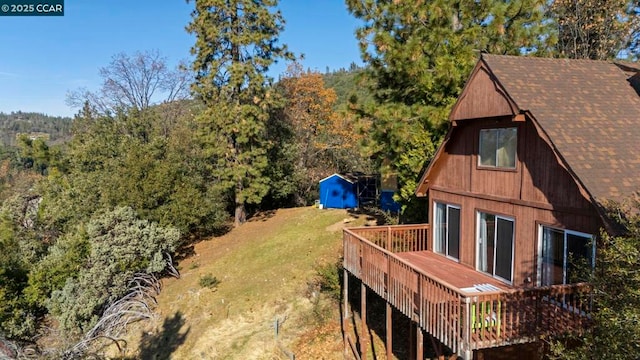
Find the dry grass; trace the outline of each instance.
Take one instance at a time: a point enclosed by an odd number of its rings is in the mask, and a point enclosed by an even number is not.
[[[168,279],[158,301],[159,322],[153,326],[133,332],[129,344],[127,356],[164,359],[287,359],[285,351],[301,352],[313,357],[296,354],[297,359],[313,358],[330,359],[343,358],[339,329],[336,309],[325,312],[335,321],[320,324],[316,320],[318,306],[325,306],[309,297],[308,284],[315,275],[315,269],[319,264],[336,262],[341,250],[341,229],[349,216],[344,210],[321,210],[309,207],[279,210],[260,219],[255,219],[223,236],[195,244],[195,255],[180,262],[181,279]],[[200,277],[209,274],[221,281],[214,289],[199,286]],[[366,219],[350,219],[349,226],[362,225]],[[276,341],[275,322],[279,323],[279,333]],[[323,354],[318,355],[318,349],[323,349]]]

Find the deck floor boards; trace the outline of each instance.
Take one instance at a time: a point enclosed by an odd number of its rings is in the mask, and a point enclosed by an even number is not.
[[[418,252],[411,252],[395,253],[395,255],[432,277],[444,282],[459,289],[470,287],[477,284],[490,284],[502,290],[508,290],[513,288],[501,281],[465,265],[459,263],[442,255],[429,251],[420,251]]]

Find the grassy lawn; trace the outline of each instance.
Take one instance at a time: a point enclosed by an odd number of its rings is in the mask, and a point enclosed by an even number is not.
[[[149,358],[174,359],[287,359],[286,352],[296,353],[296,358],[311,358],[342,359],[342,345],[338,326],[336,334],[335,325],[338,321],[336,307],[317,295],[309,285],[317,274],[316,270],[321,264],[335,263],[341,252],[341,230],[348,218],[351,226],[363,225],[364,217],[353,219],[343,210],[323,210],[308,208],[282,209],[251,221],[223,236],[203,241],[195,245],[193,255],[178,264],[182,275],[181,279],[168,279],[158,300],[159,319],[145,328],[133,331],[127,356]],[[203,276],[212,283],[213,277],[220,282],[211,288],[201,286]],[[324,353],[319,355],[311,343],[317,343]],[[321,321],[330,316],[331,323]],[[304,356],[302,351],[314,355]]]

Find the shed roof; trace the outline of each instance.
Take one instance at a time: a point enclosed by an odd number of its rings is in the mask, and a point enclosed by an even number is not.
[[[575,175],[595,200],[600,201],[607,199],[618,200],[640,190],[640,97],[634,88],[636,78],[640,77],[638,64],[588,60],[538,58],[529,57],[503,56],[483,54],[478,65],[486,66],[521,113],[527,113],[538,125],[546,135],[557,153],[564,161],[569,171]]]
[[[323,182],[329,179],[334,177],[338,177],[348,182],[353,184],[353,183],[357,182],[357,178],[353,177],[354,176],[347,174],[343,174],[335,173],[320,180],[319,179],[319,183]]]

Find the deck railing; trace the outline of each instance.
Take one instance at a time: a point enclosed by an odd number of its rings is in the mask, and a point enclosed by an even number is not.
[[[464,357],[473,350],[533,341],[544,335],[556,335],[566,332],[581,331],[588,324],[590,304],[588,295],[589,289],[586,284],[564,285],[494,292],[484,292],[471,295],[414,267],[409,263],[395,255],[396,252],[425,251],[430,230],[427,224],[406,226],[360,227],[344,230],[344,267],[380,296],[404,314],[416,322],[426,331],[457,353]]]

